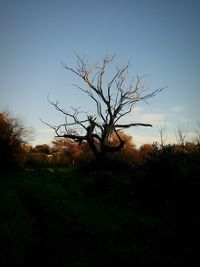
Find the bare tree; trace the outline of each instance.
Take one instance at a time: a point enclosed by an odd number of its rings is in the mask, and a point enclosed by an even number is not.
[[[195,129],[194,143],[198,145],[200,145],[200,122],[197,122],[197,125]]]
[[[152,124],[130,122],[132,123],[124,124],[121,121],[127,114],[131,112],[134,106],[140,101],[145,101],[162,91],[164,88],[157,89],[150,93],[146,93],[146,89],[143,84],[144,75],[141,77],[137,76],[135,80],[128,84],[127,76],[129,67],[129,63],[121,68],[116,68],[114,75],[106,84],[105,79],[105,73],[109,64],[113,62],[115,56],[104,56],[101,66],[98,63],[91,67],[88,64],[86,60],[78,55],[76,55],[77,61],[77,66],[73,68],[62,62],[62,66],[67,70],[70,71],[80,78],[84,82],[84,87],[77,85],[74,86],[87,95],[94,103],[96,107],[96,115],[91,115],[86,112],[81,111],[80,108],[71,108],[71,111],[67,111],[59,106],[59,102],[54,102],[50,101],[50,104],[55,107],[55,109],[64,115],[64,123],[57,126],[53,126],[47,123],[47,125],[54,129],[57,137],[62,137],[70,139],[80,143],[87,142],[95,156],[97,160],[103,158],[107,153],[119,151],[124,145],[125,141],[120,137],[119,130],[135,126],[139,126],[152,127]],[[115,145],[111,145],[110,139],[113,134],[115,135],[118,141]]]
[[[188,136],[188,123],[184,122],[180,122],[180,120],[177,126],[176,136],[177,142],[178,142],[180,146],[184,147]]]
[[[162,122],[160,122],[158,128],[159,133],[160,137],[160,143],[161,147],[165,147],[164,146],[166,142],[166,129],[167,131],[166,125],[166,121]]]

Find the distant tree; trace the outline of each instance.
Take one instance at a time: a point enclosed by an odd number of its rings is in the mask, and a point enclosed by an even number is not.
[[[199,147],[200,145],[200,122],[198,122],[195,130],[194,143],[198,145]]]
[[[85,140],[89,145],[89,146],[97,160],[103,159],[107,153],[120,151],[126,142],[120,137],[119,130],[135,126],[153,127],[151,124],[134,122],[126,123],[122,123],[121,120],[132,111],[134,106],[140,101],[145,101],[155,96],[155,95],[163,90],[163,88],[157,89],[150,93],[147,93],[143,83],[144,76],[141,77],[137,76],[136,79],[129,83],[127,77],[129,66],[128,64],[121,68],[117,68],[112,78],[106,82],[105,74],[108,66],[114,59],[114,57],[105,56],[100,65],[98,63],[91,67],[88,64],[86,60],[78,55],[76,55],[77,59],[77,67],[73,68],[63,63],[62,64],[65,69],[72,72],[83,81],[84,86],[74,85],[80,90],[88,96],[94,103],[96,107],[96,115],[89,114],[80,110],[80,108],[73,107],[71,112],[60,107],[59,101],[55,102],[50,101],[50,104],[55,107],[55,109],[64,115],[64,122],[55,127],[47,123],[45,123],[55,131],[57,137],[63,137],[69,139],[74,140],[80,144]],[[110,141],[110,140],[113,135],[115,135],[117,141],[114,146]]]
[[[34,148],[32,147],[33,146],[27,143],[23,144],[22,148],[23,146],[23,151],[26,153],[30,153],[34,152]]]
[[[71,151],[73,146],[75,142],[72,140],[62,138],[60,139],[54,139],[52,142],[52,149],[51,149],[53,157],[54,158],[52,158],[55,164],[55,161],[57,165],[67,165],[72,163],[73,161],[72,155]]]
[[[51,150],[52,149],[48,146],[50,145],[44,144],[40,145],[36,145],[34,149],[34,152],[38,153],[49,154],[50,154]]]
[[[181,147],[184,147],[188,137],[188,124],[185,122],[179,122],[177,126],[176,134],[176,138],[178,143]]]
[[[161,147],[165,147],[164,146],[166,142],[166,130],[167,130],[166,126],[166,122],[164,121],[165,122],[160,122],[159,127],[158,125],[159,129],[158,127],[160,138],[160,143]]]
[[[137,151],[136,146],[133,141],[133,137],[122,131],[119,131],[118,133],[120,137],[124,142],[124,145],[121,150],[115,153],[118,158],[123,161],[127,163],[131,163],[135,162],[136,158]],[[118,141],[117,135],[113,134],[110,139],[110,145],[114,146],[117,145]]]
[[[57,161],[63,162],[63,158],[67,159],[64,161],[67,162],[69,164],[75,165],[77,162],[90,160],[92,157],[91,152],[89,149],[87,142],[83,142],[80,144],[76,143],[74,140],[66,139],[62,139],[57,139],[53,140],[52,145],[53,143],[52,150],[53,154],[57,159]]]
[[[74,141],[73,140],[69,140],[62,138],[60,139],[54,139],[52,142],[52,152],[55,153],[66,151],[70,150],[72,145],[73,145]]]
[[[20,165],[21,155],[23,151],[23,147],[27,141],[28,141],[32,134],[31,130],[26,128],[23,124],[18,118],[11,116],[9,112],[5,111],[4,111],[0,113],[0,166],[14,166]]]
[[[197,144],[196,144],[192,142],[186,142],[185,145],[185,152],[190,153],[192,153],[196,151],[197,149]]]

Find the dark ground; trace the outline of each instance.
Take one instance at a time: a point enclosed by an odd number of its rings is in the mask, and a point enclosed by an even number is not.
[[[199,207],[200,199],[200,168],[199,154],[197,157],[176,159],[162,159],[158,161],[154,159],[142,166],[114,168],[101,170],[90,169],[60,168],[39,168],[16,171],[1,171],[0,189],[0,267],[27,267],[41,266],[47,267],[78,266],[96,267],[111,266],[146,266],[165,266],[196,267],[200,266],[200,211]]]

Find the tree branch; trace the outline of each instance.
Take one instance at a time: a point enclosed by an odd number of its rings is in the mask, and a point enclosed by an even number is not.
[[[137,126],[152,127],[154,127],[150,124],[142,123],[133,123],[129,124],[116,124],[115,127],[118,128],[128,128]]]

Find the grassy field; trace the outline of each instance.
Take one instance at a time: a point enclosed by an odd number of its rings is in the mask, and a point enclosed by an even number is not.
[[[5,171],[1,173],[0,186],[0,267],[44,266],[48,267],[59,266],[88,266],[94,267],[107,266],[181,266],[200,266],[199,252],[200,247],[199,242],[199,195],[195,188],[199,190],[196,182],[173,188],[173,182],[169,184],[170,176],[167,181],[159,182],[163,178],[158,176],[153,181],[149,171],[147,177],[145,169],[130,169],[126,171],[96,170],[85,171],[69,167],[67,168],[46,168],[28,169],[21,171]]]

